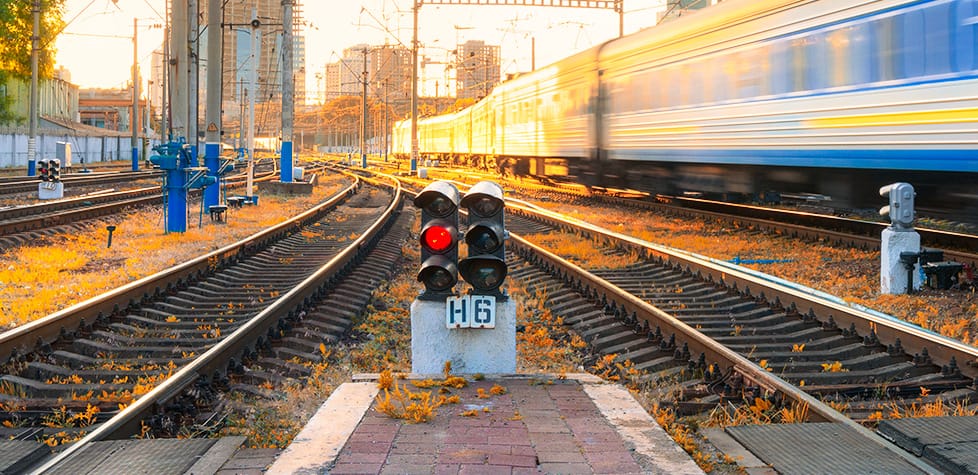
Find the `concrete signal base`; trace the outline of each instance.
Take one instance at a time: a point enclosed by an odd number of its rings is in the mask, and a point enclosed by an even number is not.
[[[516,303],[511,299],[505,302],[496,302],[496,327],[489,329],[472,328],[450,329],[446,327],[446,303],[442,301],[423,301],[415,299],[411,307],[411,325],[412,373],[430,375],[441,374],[446,361],[450,361],[452,372],[456,374],[507,374],[516,372]]]
[[[882,231],[881,242],[881,294],[902,294],[907,293],[908,283],[908,273],[907,268],[901,261],[900,256],[902,252],[920,253],[920,235],[914,231],[896,231],[891,228],[887,228]],[[914,290],[919,290],[922,284],[920,274],[920,264],[915,262],[912,277]]]
[[[308,195],[312,193],[314,185],[314,182],[304,182],[300,181],[292,182],[286,182],[273,181],[269,182],[261,183],[261,190],[266,193],[281,195]]]

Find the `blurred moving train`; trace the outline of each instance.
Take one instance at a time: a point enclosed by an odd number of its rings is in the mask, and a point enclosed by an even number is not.
[[[978,0],[730,0],[679,19],[608,42],[500,84],[477,103],[458,112],[418,120],[419,157],[471,163],[508,172],[547,175],[556,169],[587,185],[630,188],[669,194],[688,192],[749,196],[768,191],[827,194],[839,206],[880,206],[879,187],[897,181],[911,182],[917,190],[917,205],[975,212],[978,195]],[[398,122],[393,132],[393,151],[403,158],[411,154],[411,121]]]

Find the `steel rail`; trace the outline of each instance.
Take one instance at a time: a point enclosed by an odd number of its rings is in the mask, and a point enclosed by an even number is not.
[[[618,202],[636,204],[643,207],[669,206],[670,211],[693,210],[720,219],[739,221],[760,226],[766,229],[778,230],[803,237],[820,238],[828,237],[831,242],[849,243],[864,249],[880,249],[880,234],[889,225],[884,223],[798,211],[720,202],[686,197],[663,197],[680,205],[671,205],[623,199]],[[944,251],[945,260],[952,260],[978,268],[978,236],[948,231],[917,227],[913,229],[920,235],[922,244],[934,247],[951,248]],[[731,210],[736,210],[736,216],[731,216]]]
[[[348,197],[360,184],[356,182],[329,200],[293,218],[234,243],[174,267],[143,278],[54,313],[48,316],[25,324],[0,334],[0,363],[6,362],[19,352],[28,352],[33,347],[55,341],[61,334],[75,331],[84,321],[93,322],[121,310],[119,302],[126,302],[131,305],[186,282],[194,281],[214,267],[234,262],[286,234],[294,227],[301,226],[319,214],[333,208]]]
[[[830,422],[843,424],[926,473],[936,473],[934,468],[921,461],[914,455],[902,449],[826,404],[698,331],[675,317],[605,280],[515,234],[511,234],[510,240],[515,243],[517,248],[533,254],[555,271],[550,273],[571,275],[580,280],[583,286],[595,289],[598,293],[607,296],[609,301],[616,301],[640,319],[662,328],[664,334],[674,333],[683,336],[682,341],[689,345],[690,353],[704,353],[706,360],[721,364],[744,376],[744,380],[755,384],[770,393],[777,393],[799,406],[807,406],[810,422]]]
[[[937,365],[949,365],[953,358],[963,374],[971,378],[978,378],[978,348],[960,342],[886,315],[863,308],[852,307],[841,300],[808,288],[722,261],[659,245],[601,228],[589,223],[568,219],[558,214],[539,208],[514,205],[506,207],[533,219],[537,219],[557,227],[574,227],[611,242],[619,243],[659,262],[683,269],[687,273],[730,287],[748,296],[767,300],[786,309],[809,314],[824,323],[834,322],[840,328],[854,326],[860,335],[876,334],[882,344],[895,344],[897,339],[908,353],[928,354]]]
[[[62,177],[61,181],[67,184],[88,185],[92,185],[154,178],[160,175],[159,171],[143,171],[139,172],[119,172],[100,174],[93,176],[85,176],[75,175]],[[28,192],[37,190],[38,184],[43,182],[38,179],[5,183],[1,188],[0,186],[0,194],[8,194]]]
[[[79,197],[47,203],[4,209],[0,210],[0,237],[27,231],[52,227],[91,218],[113,214],[121,209],[132,206],[146,206],[160,203],[160,187],[155,186],[130,190]],[[276,175],[272,172],[266,172],[255,178],[256,181],[271,181]],[[226,188],[238,188],[244,186],[243,181],[234,180],[227,183]],[[199,194],[199,190],[193,190],[194,194]]]
[[[32,472],[38,474],[48,471],[83,450],[87,445],[97,441],[122,438],[139,432],[141,421],[167,401],[176,396],[201,377],[207,377],[226,371],[229,360],[238,357],[255,344],[257,339],[266,335],[268,330],[278,324],[279,320],[306,303],[318,293],[325,290],[331,277],[353,263],[362,250],[368,249],[371,241],[377,239],[402,205],[400,183],[393,182],[394,197],[380,219],[318,270],[232,333],[110,419],[102,424],[95,430]],[[361,186],[361,181],[379,182],[358,176],[358,181],[342,194],[347,195]],[[299,216],[311,215],[312,210]]]

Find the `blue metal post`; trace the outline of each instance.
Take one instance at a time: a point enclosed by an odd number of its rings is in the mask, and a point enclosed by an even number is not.
[[[221,143],[206,142],[205,145],[205,155],[204,159],[205,165],[208,169],[208,176],[213,176],[218,184],[220,183],[218,175],[220,167],[220,155]],[[220,191],[221,186],[210,186],[205,189],[204,194],[204,207],[214,206],[220,204]]]
[[[31,177],[36,176],[36,160],[29,160],[28,162],[27,175]]]
[[[361,155],[362,163],[362,168],[367,168],[367,157],[366,153],[362,153]]]
[[[187,191],[185,187],[186,181],[186,171],[184,167],[177,167],[176,169],[168,170],[167,183],[168,192],[167,215],[167,232],[186,232],[187,226]]]
[[[410,161],[410,172],[413,174],[417,172],[417,160],[413,155]]]
[[[281,183],[289,183],[293,181],[293,143],[290,141],[283,141],[281,146],[280,169],[281,167],[280,176]]]
[[[132,171],[139,171],[139,154],[138,147],[133,147],[132,150]]]

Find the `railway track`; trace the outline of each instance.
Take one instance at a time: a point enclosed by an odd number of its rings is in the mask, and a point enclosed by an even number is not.
[[[978,409],[978,349],[880,315],[862,312],[797,287],[781,284],[728,264],[690,256],[595,228],[564,220],[555,214],[513,207],[507,227],[519,234],[577,233],[600,242],[599,249],[606,254],[631,253],[640,256],[636,263],[618,269],[583,269],[516,236],[514,251],[522,260],[511,274],[549,295],[553,314],[561,316],[599,355],[616,355],[616,362],[627,368],[618,376],[644,384],[656,383],[681,389],[662,392],[663,404],[671,404],[679,414],[706,413],[718,407],[750,406],[758,397],[807,420],[841,423],[911,464],[920,464],[916,458],[894,448],[861,424],[872,424],[894,412],[929,403]],[[834,409],[845,408],[845,416]]]
[[[127,208],[144,206],[157,205],[161,203],[160,187],[154,186],[124,191],[101,193],[38,204],[0,209],[0,243],[7,247],[33,239],[29,232],[55,228],[85,220],[118,213]],[[226,189],[237,189],[245,186],[245,179],[242,175],[229,178],[225,185]],[[275,180],[278,176],[271,172],[266,172],[255,175],[255,182]]]
[[[396,260],[405,232],[403,223],[394,227],[400,204],[400,191],[387,185],[357,183],[328,202],[288,222],[166,272],[142,280],[0,336],[0,355],[6,359],[0,399],[9,411],[4,413],[15,433],[6,435],[28,439],[59,437],[69,440],[88,434],[47,466],[62,463],[89,442],[138,434],[147,427],[160,436],[220,414],[220,402],[211,398],[216,390],[231,388],[259,393],[261,386],[304,371],[298,360],[321,360],[320,344],[332,343],[370,296],[361,289],[375,287]],[[45,428],[43,416],[60,404],[62,413],[87,418],[83,430]],[[314,305],[328,295],[333,301],[329,306],[317,309]],[[119,397],[137,400],[120,410]]]
[[[585,270],[517,236],[512,237],[511,274],[548,293],[552,311],[559,314],[600,354],[614,354],[637,373],[643,383],[671,380],[685,389],[664,398],[681,413],[698,412],[721,404],[765,399],[785,408],[803,408],[804,420],[840,423],[907,463],[926,471],[929,467],[886,442],[859,423],[873,420],[882,403],[894,407],[927,401],[957,402],[978,400],[978,350],[891,319],[853,309],[800,288],[779,283],[731,265],[665,249],[529,207],[511,206],[509,229],[521,235],[573,233],[595,240],[604,253],[631,253],[640,257],[636,263],[622,268]],[[313,313],[308,297],[291,299],[303,302],[304,310],[282,311],[286,295],[233,332],[250,334],[252,343],[230,350],[223,341],[207,350],[209,329],[178,315],[180,300],[197,301],[172,290],[166,300],[130,307],[141,312],[159,304],[150,318],[158,327],[137,327],[130,319],[131,309],[116,313],[115,318],[100,317],[99,328],[111,328],[119,342],[147,337],[151,348],[173,343],[167,335],[187,335],[205,355],[223,354],[224,359],[184,358],[182,369],[81,441],[137,433],[145,420],[162,435],[178,418],[200,423],[198,400],[205,399],[210,390],[232,386],[260,393],[261,384],[301,370],[289,358],[316,359],[317,344],[335,337],[344,326],[329,319],[311,327],[297,326]],[[27,360],[45,360],[57,352],[45,348],[55,336],[43,337],[32,357],[14,351],[13,365],[24,371],[14,378],[3,377],[5,388],[30,386],[17,379],[38,368]],[[226,311],[242,304],[242,312],[254,312],[254,292],[243,292],[248,302],[231,303],[214,300],[206,314],[194,305],[189,312],[231,330]],[[356,295],[380,273],[345,284],[327,278],[325,287],[335,289],[348,285],[341,294]],[[205,283],[211,279],[235,277],[235,272],[222,271],[205,278],[199,266],[190,281]],[[78,340],[69,328],[52,348]],[[52,464],[63,464],[83,444],[77,444]],[[253,324],[274,311],[282,315],[270,323]],[[396,246],[382,254],[387,262],[400,253]],[[262,272],[271,279],[265,287],[272,288],[282,276]],[[149,364],[175,357],[173,346],[167,346],[168,354]],[[273,246],[264,259],[263,270],[275,255]],[[837,363],[843,371],[827,371],[823,365]],[[181,410],[161,411],[163,400]],[[847,416],[835,410],[843,403],[848,404]],[[96,333],[83,327],[82,340]],[[219,409],[204,405],[212,415]],[[19,347],[29,346],[30,336]],[[24,419],[32,414],[24,408]]]
[[[146,170],[135,172],[129,171],[94,173],[88,174],[74,174],[62,176],[61,181],[67,185],[80,186],[87,186],[129,182],[155,178],[160,175],[160,170]],[[0,194],[11,194],[37,191],[38,183],[42,183],[38,177],[14,177],[0,181]]]

